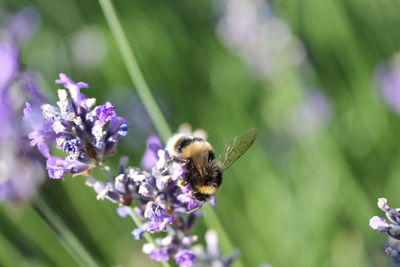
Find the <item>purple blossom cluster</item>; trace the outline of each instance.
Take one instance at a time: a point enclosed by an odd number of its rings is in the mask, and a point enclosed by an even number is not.
[[[400,209],[395,209],[390,207],[387,202],[387,198],[379,198],[377,204],[380,209],[385,212],[386,217],[389,221],[389,223],[383,218],[376,216],[372,217],[369,222],[370,227],[375,230],[382,233],[386,233],[389,237],[388,244],[384,251],[397,262],[400,262]]]
[[[59,79],[54,82],[63,85],[67,90],[63,89],[58,89],[58,99],[57,106],[53,106],[49,104],[44,104],[40,107],[42,114],[40,120],[34,118],[30,104],[26,104],[24,112],[25,119],[36,122],[33,125],[34,130],[29,133],[30,145],[37,146],[42,155],[46,157],[47,161],[46,163],[49,176],[54,179],[63,179],[65,174],[80,174],[89,175],[94,168],[108,157],[114,154],[119,139],[126,136],[128,130],[127,121],[116,115],[115,109],[110,102],[95,107],[95,98],[88,98],[81,93],[81,89],[88,88],[88,84],[81,82],[75,82],[64,74],[60,74]],[[54,143],[58,149],[62,150],[67,155],[64,157],[58,157],[51,154],[48,145],[50,143]]]
[[[42,162],[37,156],[35,151],[29,148],[26,136],[27,134],[27,122],[22,120],[22,115],[23,103],[29,99],[34,106],[40,105],[44,99],[37,87],[34,74],[22,68],[19,60],[20,50],[20,46],[27,41],[38,25],[39,17],[36,10],[32,8],[26,8],[14,15],[8,14],[4,14],[0,28],[0,60],[1,64],[0,73],[0,121],[1,125],[0,138],[0,202],[6,201],[17,202],[32,199],[44,178]],[[15,170],[19,170],[17,176]]]
[[[144,222],[141,227],[133,230],[132,234],[135,239],[140,239],[146,233],[167,232],[167,236],[156,240],[156,244],[149,243],[144,245],[143,250],[151,258],[158,261],[167,261],[174,258],[177,264],[190,267],[197,257],[190,249],[193,243],[197,241],[197,237],[189,235],[200,214],[196,210],[202,207],[203,203],[196,200],[191,194],[191,188],[183,179],[185,169],[183,165],[174,161],[163,148],[159,137],[151,136],[146,144],[148,148],[142,160],[142,165],[150,169],[144,169],[127,166],[127,158],[121,158],[118,174],[109,181],[103,183],[89,176],[86,185],[93,187],[98,194],[97,199],[107,199],[122,206],[118,208],[118,212],[121,217],[129,216],[132,212]],[[128,206],[135,205],[133,212]]]

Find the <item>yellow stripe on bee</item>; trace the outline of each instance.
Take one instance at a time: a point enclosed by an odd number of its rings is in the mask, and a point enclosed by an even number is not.
[[[183,159],[184,158],[188,158],[194,155],[203,151],[213,151],[212,147],[211,146],[208,142],[204,141],[200,142],[199,141],[195,141],[187,146],[184,150],[182,154]]]
[[[213,186],[197,186],[196,188],[203,194],[209,195],[213,195],[217,193],[218,190],[219,189]]]

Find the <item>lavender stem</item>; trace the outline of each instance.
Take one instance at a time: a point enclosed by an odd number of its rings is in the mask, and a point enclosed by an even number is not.
[[[155,100],[154,99],[141,71],[138,63],[128,41],[125,33],[120,23],[111,1],[112,0],[99,0],[100,5],[113,35],[119,48],[123,60],[133,83],[136,87],[140,97],[144,104],[158,132],[164,141],[165,143],[172,134],[172,132]],[[226,247],[223,249],[227,250],[233,246],[228,236],[224,234],[221,237],[221,244],[230,244]],[[218,222],[218,225],[221,225],[216,214],[214,214],[212,222]],[[205,221],[210,229],[215,228],[213,224],[209,224],[209,221]],[[236,261],[237,266],[243,266],[239,258]],[[210,210],[209,214],[214,213],[214,211]],[[220,229],[222,227],[216,227]]]
[[[147,84],[132,50],[129,45],[127,38],[124,32],[110,0],[99,0],[100,5],[113,34],[121,54],[129,75],[138,92],[138,93],[150,116],[158,132],[164,141],[165,141],[171,136],[172,132],[166,121]]]

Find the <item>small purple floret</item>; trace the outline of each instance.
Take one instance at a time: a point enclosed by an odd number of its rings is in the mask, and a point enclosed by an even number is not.
[[[71,97],[75,104],[79,106],[83,103],[80,102],[82,101],[87,98],[86,97],[80,93],[80,89],[84,88],[88,88],[90,86],[86,83],[82,82],[78,82],[76,83],[66,75],[62,73],[59,75],[59,79],[55,81],[55,83],[60,84],[61,84],[66,88],[68,89],[71,95]]]
[[[389,226],[385,220],[386,219],[381,218],[377,216],[373,216],[370,220],[369,223],[370,227],[375,230],[377,230],[381,227],[387,227]]]
[[[157,154],[159,150],[163,149],[160,137],[157,135],[151,135],[147,140],[147,148],[141,162],[142,167],[145,169],[149,169],[155,166],[159,158]]]
[[[191,251],[186,249],[183,249],[177,252],[175,256],[176,263],[182,266],[189,267],[191,267],[196,259],[196,258],[195,254]]]
[[[27,120],[30,115],[32,111],[32,108],[30,103],[25,103],[25,107],[23,111],[23,119],[26,120]]]
[[[149,255],[150,257],[151,258],[157,261],[168,261],[169,259],[169,255],[167,249],[161,248],[155,248],[153,249],[152,249]]]
[[[107,122],[116,117],[116,114],[115,109],[110,102],[106,102],[106,104],[98,106],[95,111],[96,113],[96,115],[99,119],[98,123],[102,128]]]
[[[127,217],[131,215],[131,211],[129,207],[125,206],[121,206],[117,208],[117,212],[120,217],[123,218]]]

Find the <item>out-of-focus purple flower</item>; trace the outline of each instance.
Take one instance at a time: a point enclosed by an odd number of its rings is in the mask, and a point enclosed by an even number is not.
[[[78,31],[74,33],[71,39],[71,44],[72,58],[77,66],[87,69],[89,69],[97,67],[103,63],[107,53],[107,43],[104,34],[99,26],[95,25],[86,25],[78,29]]]
[[[375,78],[377,86],[380,90],[382,98],[389,108],[396,113],[400,114],[400,54],[397,54],[391,59],[381,64],[377,68]]]
[[[108,157],[114,154],[119,139],[123,137],[127,134],[127,121],[121,117],[117,117],[114,107],[108,102],[105,104],[93,108],[96,99],[86,97],[81,91],[82,88],[89,88],[88,84],[81,82],[75,82],[65,74],[61,74],[56,83],[64,85],[68,90],[60,89],[58,91],[59,100],[56,107],[49,104],[43,104],[41,107],[43,119],[40,125],[35,125],[35,130],[30,133],[31,145],[36,145],[42,153],[47,159],[47,167],[50,177],[54,179],[63,179],[65,174],[83,174],[88,175],[97,164],[104,161]],[[49,155],[48,150],[48,144],[54,143],[56,147],[69,155],[64,158],[59,158]]]
[[[157,135],[151,135],[147,140],[147,148],[141,162],[142,167],[145,169],[149,169],[151,168],[157,163],[158,159],[158,151],[163,149],[160,137]]]
[[[18,48],[14,42],[10,37],[6,36],[0,36],[0,60],[1,64],[0,75],[0,92],[3,92],[9,84],[17,75],[18,63],[18,59],[19,55],[18,52]]]
[[[23,155],[16,143],[11,143],[7,144],[0,144],[0,154],[1,158],[0,163],[0,202],[9,201],[16,202],[30,200],[35,196],[37,189],[42,183],[44,180],[44,176],[43,167],[40,161],[34,159],[27,155]]]
[[[19,47],[21,43],[28,40],[39,24],[40,20],[40,16],[35,8],[31,7],[27,7],[15,14],[4,14],[5,19],[1,21],[4,23],[0,25],[0,60],[1,64],[0,73],[0,93],[8,86],[10,86],[12,81],[15,81],[22,72],[19,68]]]
[[[150,258],[151,258],[157,261],[167,261],[169,260],[169,256],[168,252],[166,248],[153,248],[150,252],[149,254]]]
[[[19,59],[19,50],[20,42],[26,40],[34,29],[35,21],[31,15],[35,12],[33,9],[25,9],[15,15],[5,15],[3,20],[4,24],[0,25],[0,60],[1,64],[0,71],[0,121],[1,125],[0,138],[0,202],[7,201],[16,202],[29,200],[33,198],[39,186],[44,181],[43,168],[44,161],[40,159],[35,151],[29,148],[27,135],[28,135],[27,129],[30,122],[26,120],[27,114],[37,114],[40,105],[44,99],[37,87],[33,73],[22,68]],[[33,104],[24,106],[25,101],[29,100]],[[39,143],[39,138],[34,142]]]
[[[297,66],[304,62],[305,56],[304,50],[300,42],[291,32],[286,22],[284,21],[274,13],[268,1],[258,0],[249,0],[245,1],[237,0],[219,0],[220,6],[219,13],[221,13],[217,28],[218,35],[224,44],[245,60],[252,68],[260,78],[273,80],[276,77],[281,76],[281,72]]]
[[[35,7],[31,6],[27,6],[20,11],[14,15],[10,16],[6,19],[6,26],[13,34],[14,38],[17,43],[22,43],[28,40],[37,29],[41,21],[41,17],[38,11]]]
[[[370,227],[375,230],[382,233],[386,233],[389,237],[388,247],[385,250],[386,253],[396,261],[400,261],[400,248],[398,244],[400,240],[400,209],[389,208],[391,207],[387,203],[386,198],[378,198],[378,207],[385,212],[386,216],[392,223],[388,224],[384,219],[377,216],[372,217],[369,222]]]
[[[129,207],[125,206],[121,206],[117,208],[117,212],[120,217],[122,218],[127,217],[131,215],[131,211]]]
[[[297,106],[293,109],[291,121],[291,126],[290,133],[299,136],[309,136],[328,124],[331,118],[331,107],[328,99],[325,94],[319,91],[313,91],[309,92],[306,92],[302,98]]]
[[[239,256],[239,253],[236,249],[231,255],[223,257],[221,253],[219,247],[218,241],[218,237],[216,231],[212,229],[210,229],[205,233],[206,248],[199,246],[194,247],[193,250],[199,262],[195,262],[194,265],[195,267],[208,266],[217,266],[226,267],[231,266],[235,259]]]

